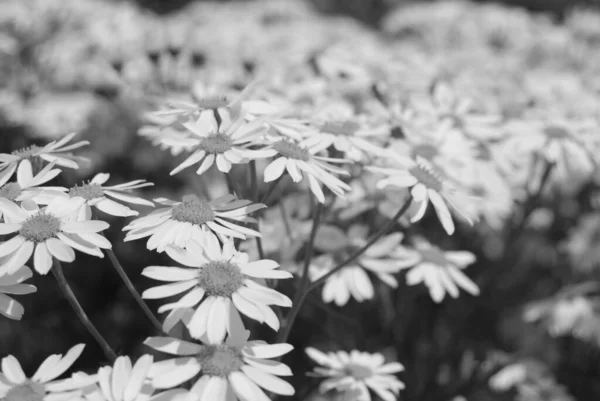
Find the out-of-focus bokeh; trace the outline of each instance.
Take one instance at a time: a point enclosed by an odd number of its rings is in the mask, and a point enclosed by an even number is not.
[[[45,142],[74,131],[92,144],[83,153],[92,163],[75,172],[65,171],[65,186],[84,180],[99,172],[110,172],[115,182],[144,178],[157,185],[143,193],[147,197],[168,196],[172,198],[199,188],[193,172],[170,177],[168,172],[183,159],[158,149],[137,133],[145,113],[170,95],[187,91],[195,79],[214,87],[239,90],[249,82],[267,77],[287,83],[300,105],[304,95],[309,109],[333,107],[337,105],[312,103],[309,95],[319,88],[306,88],[307,76],[327,74],[349,79],[354,85],[340,87],[345,102],[360,102],[362,70],[380,65],[388,85],[418,85],[433,75],[450,79],[462,94],[470,96],[481,109],[492,110],[503,116],[519,116],[531,105],[560,109],[563,115],[584,116],[600,113],[600,14],[595,1],[522,0],[517,3],[530,9],[493,3],[447,2],[406,2],[394,0],[349,0],[205,2],[142,0],[137,2],[86,0],[1,0],[0,5],[0,152]],[[457,395],[472,400],[591,400],[600,396],[600,319],[595,315],[598,299],[570,293],[573,276],[597,279],[600,265],[598,196],[595,203],[584,201],[595,188],[573,184],[573,191],[536,215],[524,238],[509,251],[521,256],[498,268],[498,256],[504,252],[492,229],[480,232],[476,244],[459,234],[445,241],[478,254],[482,282],[488,282],[479,298],[464,298],[437,305],[413,290],[399,292],[395,304],[355,303],[338,310],[320,306],[316,295],[303,314],[314,317],[298,324],[302,329],[292,334],[295,344],[338,343],[342,347],[389,345],[389,352],[402,356],[411,387],[404,391],[401,400],[450,400]],[[62,296],[51,276],[33,276],[38,293],[21,299],[26,311],[23,321],[0,320],[0,354],[14,353],[30,372],[50,353],[60,353],[82,340],[89,344],[76,369],[93,369],[103,357]],[[122,354],[137,355],[146,351],[140,343],[153,330],[107,262],[78,254],[77,263],[67,266],[66,274],[82,304],[112,346]],[[122,222],[115,219],[107,235],[137,288],[144,289],[151,283],[139,274],[144,267],[168,262],[162,256],[146,251],[143,242],[123,243]],[[267,214],[265,248],[280,261],[295,253],[294,243],[283,247],[267,234],[278,218]],[[303,200],[289,198],[286,205],[301,232],[311,225],[302,211]],[[585,326],[579,330],[561,330],[562,316],[585,316]],[[308,370],[309,361],[299,353],[291,368],[297,373]],[[295,377],[297,392],[309,399],[311,388],[302,377]],[[402,309],[409,299],[418,299],[415,310]],[[480,366],[484,373],[462,380]],[[358,335],[354,338],[339,335],[351,329]],[[209,191],[221,192],[216,183]],[[496,200],[503,201],[501,189]],[[383,285],[377,291],[390,291]]]

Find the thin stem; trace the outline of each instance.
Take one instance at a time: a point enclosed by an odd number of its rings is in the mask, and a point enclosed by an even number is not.
[[[323,205],[319,202],[313,217],[312,227],[306,250],[301,281],[292,303],[293,307],[288,315],[283,328],[279,331],[276,342],[281,343],[286,341],[289,335],[292,326],[306,297],[310,283],[308,272],[313,252],[313,246],[320,222],[323,209]]]
[[[278,184],[283,176],[283,175],[273,181],[268,189],[266,194],[262,197],[259,203],[266,204],[266,202],[268,199],[272,194],[276,188]]]
[[[387,222],[365,245],[353,253],[352,255],[315,281],[309,286],[309,291],[311,291],[324,283],[327,279],[340,270],[357,259],[359,257],[378,240],[393,228],[397,221],[408,209],[412,200],[412,196],[409,196],[405,202],[392,219]]]
[[[301,286],[297,293],[293,302],[292,308],[289,313],[285,326],[278,335],[277,342],[281,343],[286,341],[288,337],[294,322],[308,294],[327,280],[332,275],[347,265],[355,260],[361,255],[380,238],[393,228],[397,221],[408,209],[412,200],[412,196],[409,197],[392,219],[387,223],[361,248],[355,252],[347,259],[339,264],[326,274],[307,286],[303,291]],[[305,272],[304,277],[308,278]]]
[[[71,288],[68,284],[66,280],[62,269],[62,265],[59,260],[54,259],[54,267],[52,271],[58,283],[61,290],[71,305],[80,320],[101,347],[105,355],[110,362],[113,364],[117,357],[115,353],[90,320],[79,303]]]
[[[282,218],[283,224],[284,222],[284,227],[286,231],[287,236],[291,239],[292,237],[292,231],[288,216],[285,209],[284,202],[278,202],[278,207],[279,207]]]
[[[230,173],[224,173],[226,178],[227,184],[230,192],[233,192],[238,198],[239,199],[243,199],[243,194],[240,187],[238,185],[231,175],[231,171]]]
[[[112,249],[108,249],[104,252],[106,252],[112,265],[117,272],[124,283],[128,290],[149,320],[150,320],[153,325],[159,332],[163,332],[162,325],[154,315],[146,303],[142,298],[127,275]]]
[[[254,203],[258,201],[258,179],[257,175],[256,162],[255,160],[251,160],[250,163],[250,179],[251,195],[251,199]]]

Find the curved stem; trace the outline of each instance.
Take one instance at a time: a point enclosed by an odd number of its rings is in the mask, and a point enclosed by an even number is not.
[[[262,197],[259,203],[266,204],[266,202],[268,199],[272,194],[276,188],[278,184],[283,176],[283,175],[273,181],[268,189],[266,194]]]
[[[110,362],[113,364],[117,357],[115,353],[90,320],[78,301],[71,288],[68,284],[66,280],[62,269],[62,265],[59,260],[54,259],[54,267],[52,271],[58,283],[61,290],[71,305],[80,320],[101,347],[105,355]]]
[[[277,337],[277,342],[281,343],[286,341],[288,337],[294,322],[308,294],[322,284],[332,275],[354,261],[386,233],[393,228],[397,221],[408,209],[412,201],[412,196],[409,196],[405,202],[392,219],[385,224],[365,245],[356,251],[347,259],[336,266],[326,274],[311,284],[307,284],[305,289],[301,286],[294,299],[292,308],[289,313],[284,329],[280,331]],[[305,261],[305,273],[302,278],[308,280],[306,273],[306,259]],[[313,224],[313,230],[315,229]]]
[[[313,222],[311,232],[307,246],[304,262],[303,271],[299,287],[294,297],[292,304],[293,305],[287,317],[283,328],[279,332],[277,336],[277,343],[285,342],[287,339],[294,322],[309,291],[310,280],[309,279],[308,272],[313,252],[313,248],[314,242],[320,221],[323,208],[323,204],[318,203],[317,208],[313,217]]]
[[[156,329],[162,333],[163,331],[162,325],[154,315],[146,303],[142,298],[139,293],[135,288],[133,284],[130,280],[127,275],[112,249],[106,249],[105,251],[107,254],[112,265],[117,272],[132,296]]]
[[[256,162],[255,160],[251,160],[250,163],[250,179],[251,195],[251,199],[254,203],[258,201],[258,179],[257,175]]]
[[[387,222],[365,245],[353,253],[352,255],[315,281],[309,286],[309,292],[321,285],[331,276],[354,261],[364,253],[369,248],[384,235],[391,230],[398,220],[408,209],[412,201],[412,196],[409,196],[405,202],[392,219]]]
[[[231,192],[236,195],[239,199],[243,199],[243,194],[240,187],[238,185],[231,175],[231,171],[230,173],[224,173],[229,190]]]

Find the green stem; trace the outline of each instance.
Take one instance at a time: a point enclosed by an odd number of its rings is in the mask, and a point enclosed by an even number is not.
[[[266,204],[266,202],[268,199],[272,194],[276,188],[278,184],[283,176],[283,175],[273,181],[268,189],[266,194],[262,197],[259,203]]]
[[[313,252],[314,241],[318,230],[323,209],[323,205],[319,202],[313,217],[313,222],[311,231],[305,254],[303,270],[300,284],[292,303],[292,308],[287,318],[283,328],[279,331],[276,342],[281,343],[286,341],[288,337],[293,324],[306,297],[310,283],[308,272]]]
[[[354,261],[359,257],[379,239],[393,228],[397,221],[408,209],[412,200],[412,196],[409,196],[405,202],[392,219],[385,224],[365,245],[356,251],[347,259],[336,266],[326,274],[307,286],[305,289],[301,286],[294,299],[292,308],[288,315],[284,329],[279,332],[276,343],[282,343],[287,341],[291,329],[308,294],[322,284],[331,276],[346,266]],[[306,274],[306,263],[304,277],[308,278]],[[310,263],[310,256],[307,257]],[[311,244],[314,239],[312,237]],[[315,229],[313,224],[313,230]]]
[[[111,263],[114,268],[117,272],[124,283],[128,290],[142,310],[147,317],[158,331],[162,333],[163,331],[162,325],[154,315],[146,303],[142,298],[127,275],[115,254],[112,249],[104,250],[108,256]]]
[[[52,271],[58,283],[61,290],[71,305],[80,320],[103,350],[105,355],[111,364],[116,360],[117,356],[110,346],[95,327],[79,303],[71,288],[67,282],[63,272],[61,261],[54,259],[54,267]]]
[[[231,192],[236,195],[239,199],[243,199],[243,194],[240,187],[238,186],[237,182],[233,179],[231,175],[231,170],[230,173],[225,173],[226,181],[230,192]]]

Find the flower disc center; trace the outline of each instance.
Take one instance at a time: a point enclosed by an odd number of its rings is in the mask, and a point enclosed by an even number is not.
[[[442,250],[436,247],[428,247],[423,249],[418,249],[418,250],[423,262],[428,262],[437,266],[444,266],[448,264],[448,262]]]
[[[330,121],[322,124],[320,128],[322,132],[343,136],[351,136],[355,134],[361,126],[359,124],[353,121]]]
[[[209,153],[216,154],[220,154],[225,152],[231,149],[232,144],[231,140],[228,136],[221,134],[217,134],[206,137],[200,144],[199,148]]]
[[[238,348],[221,344],[219,345],[212,345],[206,346],[198,356],[201,365],[202,373],[209,376],[227,377],[230,373],[239,371],[243,364],[242,353]]]
[[[443,181],[441,177],[432,169],[422,165],[418,165],[409,169],[410,173],[421,183],[427,187],[437,192],[441,192],[443,185]]]
[[[61,220],[53,215],[42,212],[38,212],[38,213],[28,218],[22,225],[19,234],[28,240],[37,243],[43,242],[50,238],[54,238],[60,232],[61,226]]]
[[[42,148],[38,146],[34,145],[31,145],[31,146],[16,150],[11,153],[13,155],[17,156],[21,159],[26,159],[34,157]]]
[[[197,105],[202,109],[210,109],[214,110],[225,107],[229,105],[229,98],[225,95],[210,95],[206,96],[196,99]]]
[[[7,393],[4,399],[6,401],[44,401],[45,389],[41,384],[29,381],[22,384],[16,386],[10,389]]]
[[[571,135],[568,130],[562,127],[558,126],[548,126],[544,128],[544,133],[551,139],[556,139],[558,140],[567,138],[571,137]]]
[[[373,375],[373,372],[371,368],[362,365],[356,364],[350,364],[345,367],[347,374],[353,377],[358,380],[363,380]]]
[[[200,225],[204,224],[209,221],[213,221],[215,217],[215,214],[208,202],[204,201],[193,195],[184,197],[181,203],[173,208],[172,213],[172,218],[177,221],[190,223]]]
[[[273,146],[282,156],[289,158],[296,159],[304,161],[308,161],[310,157],[310,154],[307,149],[302,147],[294,142],[284,139],[274,143]]]
[[[81,197],[89,201],[90,200],[102,197],[104,196],[104,192],[101,186],[97,184],[85,184],[81,186],[75,186],[69,189],[69,195],[72,197]]]
[[[19,184],[15,182],[11,182],[6,184],[0,188],[0,198],[4,198],[8,200],[13,201],[21,194],[21,188]]]
[[[234,293],[243,285],[244,277],[239,268],[236,264],[226,261],[212,261],[203,265],[198,276],[198,285],[205,290],[207,296],[217,296],[229,298]]]

